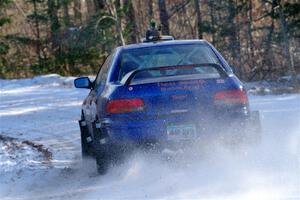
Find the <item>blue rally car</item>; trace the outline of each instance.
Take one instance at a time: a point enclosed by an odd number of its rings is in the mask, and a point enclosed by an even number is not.
[[[90,93],[84,101],[82,108],[82,116],[79,122],[81,133],[82,152],[83,156],[92,155],[96,158],[98,173],[105,173],[111,160],[129,147],[136,146],[144,146],[148,144],[168,145],[173,144],[181,144],[201,140],[201,137],[217,134],[229,137],[229,133],[234,135],[236,139],[250,140],[253,135],[257,136],[259,132],[259,113],[255,111],[250,112],[247,94],[241,82],[234,74],[231,68],[221,55],[211,44],[204,40],[173,40],[169,37],[161,38],[160,40],[152,41],[147,40],[142,43],[123,46],[117,48],[109,55],[99,71],[95,80],[91,81],[88,77],[77,78],[74,82],[76,87],[90,89]]]

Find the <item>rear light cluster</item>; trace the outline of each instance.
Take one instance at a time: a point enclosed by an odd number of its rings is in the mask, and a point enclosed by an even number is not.
[[[235,89],[237,90],[233,90],[221,91],[215,94],[214,99],[215,104],[220,105],[229,105],[244,104],[248,104],[248,99],[247,95],[245,91],[240,89]]]
[[[112,100],[107,103],[106,109],[107,113],[114,114],[119,114],[132,112],[143,111],[144,109],[144,101],[141,99],[119,99],[115,100]]]

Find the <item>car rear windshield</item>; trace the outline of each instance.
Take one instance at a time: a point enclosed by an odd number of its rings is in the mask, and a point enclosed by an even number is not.
[[[120,80],[128,73],[134,70],[138,69],[142,69],[159,67],[170,66],[168,67],[177,66],[181,66],[185,65],[188,66],[200,64],[221,64],[211,48],[205,45],[197,44],[193,44],[191,45],[177,45],[163,46],[140,48],[136,49],[132,49],[124,51],[121,55],[119,70],[119,75],[118,80]],[[211,66],[203,66],[194,69],[195,73],[215,73],[214,77],[219,76],[218,70]],[[176,75],[176,71],[179,72],[177,68],[177,70],[164,70],[163,74],[158,71],[150,72],[149,76],[151,77],[165,76]],[[183,75],[186,71],[186,73],[191,74],[191,70],[180,70],[180,75]],[[141,76],[140,74],[139,78],[148,77],[148,76]]]

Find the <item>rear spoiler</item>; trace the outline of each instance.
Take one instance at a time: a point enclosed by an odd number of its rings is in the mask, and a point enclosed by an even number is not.
[[[227,74],[223,67],[222,68],[219,64],[209,63],[203,63],[201,64],[186,65],[172,66],[153,67],[151,68],[137,69],[130,72],[125,75],[120,82],[123,85],[130,85],[131,82],[134,77],[139,73],[146,71],[159,71],[164,70],[181,69],[192,68],[196,67],[205,66],[211,66],[216,68],[219,72],[221,76],[226,76]],[[188,75],[182,75],[186,77]],[[188,76],[190,76],[189,74]]]

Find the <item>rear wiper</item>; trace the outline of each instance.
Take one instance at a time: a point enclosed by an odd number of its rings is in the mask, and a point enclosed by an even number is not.
[[[211,66],[216,68],[223,77],[224,73],[226,76],[226,73],[224,69],[219,64],[211,63],[203,63],[201,64],[186,65],[172,66],[153,67],[151,68],[137,69],[130,72],[125,75],[120,82],[123,85],[130,85],[131,82],[135,76],[139,73],[147,71],[155,71],[168,70],[185,69],[198,67],[205,66]]]

